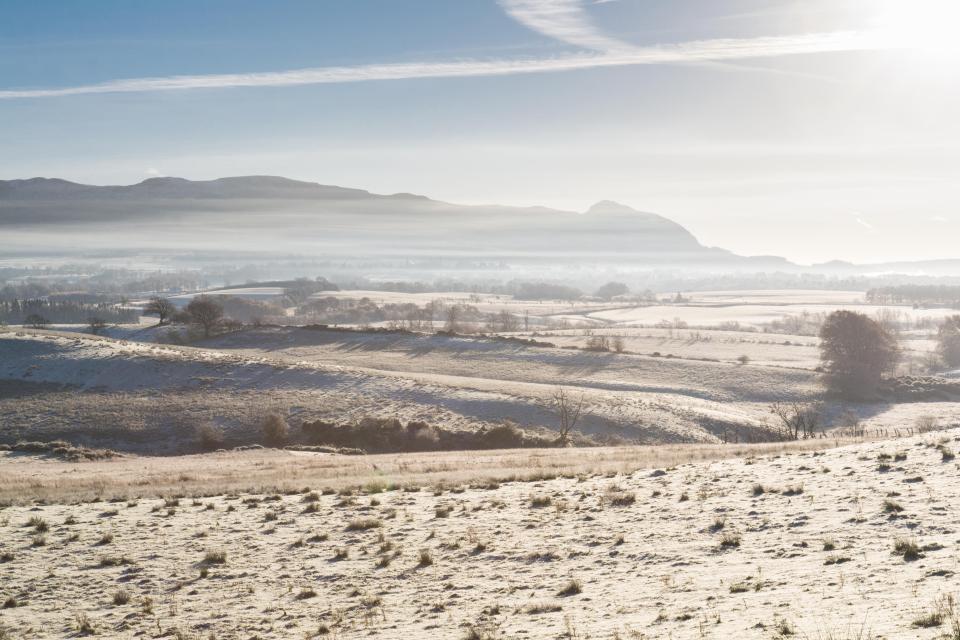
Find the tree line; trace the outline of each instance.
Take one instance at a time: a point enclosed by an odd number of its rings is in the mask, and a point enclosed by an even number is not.
[[[906,304],[947,306],[953,308],[960,308],[960,285],[926,285],[909,284],[903,285],[875,288],[868,291],[866,295],[867,302],[874,304]]]
[[[25,300],[0,300],[0,322],[8,324],[26,324],[40,327],[49,324],[69,324],[88,323],[94,318],[106,323],[136,323],[139,317],[137,310],[124,308],[115,304],[103,303],[94,304],[65,300],[45,300],[41,299]]]

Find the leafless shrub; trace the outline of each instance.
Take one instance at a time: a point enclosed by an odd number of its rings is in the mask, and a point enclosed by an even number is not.
[[[553,396],[553,401],[555,408],[559,415],[560,419],[560,434],[558,439],[561,444],[568,444],[570,441],[570,436],[581,416],[584,403],[584,395],[581,393],[577,399],[572,399],[564,387],[558,387]]]
[[[818,428],[820,424],[820,408],[815,405],[792,402],[788,403],[778,402],[771,405],[770,411],[777,419],[781,426],[781,431],[786,439],[797,440],[815,437]]]
[[[287,442],[289,435],[289,426],[284,418],[278,414],[274,413],[268,415],[264,420],[261,426],[261,429],[265,443],[272,446],[281,446]]]

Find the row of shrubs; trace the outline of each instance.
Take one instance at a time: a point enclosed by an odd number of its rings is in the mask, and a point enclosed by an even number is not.
[[[403,423],[399,419],[367,417],[355,423],[338,424],[321,420],[301,423],[299,431],[292,429],[284,417],[278,414],[270,414],[263,420],[257,437],[229,435],[222,427],[207,421],[194,427],[192,446],[188,440],[186,451],[214,451],[230,449],[239,450],[268,447],[351,455],[361,455],[369,453],[386,453],[529,448],[548,448],[566,445],[557,434],[546,429],[535,431],[524,429],[509,421],[490,427],[484,427],[474,431],[455,431],[418,421]],[[90,448],[61,440],[47,441],[19,441],[13,444],[0,444],[0,450],[43,455],[69,461],[87,461],[108,459],[122,454],[112,450]],[[601,442],[579,433],[573,433],[568,442],[575,446],[597,446],[601,444],[624,444],[620,441]]]
[[[324,421],[306,422],[301,425],[303,437],[308,443],[339,447],[359,448],[371,453],[514,448],[545,448],[560,445],[558,435],[551,433],[533,433],[522,429],[510,422],[473,431],[452,431],[420,421],[411,421],[405,425],[398,419],[369,417],[353,424],[339,424]]]
[[[473,431],[454,431],[419,421],[403,423],[399,419],[368,417],[354,423],[339,424],[321,420],[301,423],[299,434],[294,432],[283,417],[277,414],[270,414],[259,427],[262,445],[349,454],[521,448],[547,448],[563,445],[557,434],[546,430],[536,432],[523,429],[510,421]],[[228,447],[228,440],[222,428],[205,422],[196,429],[197,446],[202,450],[211,451]],[[582,434],[572,434],[571,443],[577,446],[597,446],[598,442]]]
[[[114,451],[107,449],[93,449],[81,446],[77,446],[62,440],[49,441],[51,442],[29,441],[19,441],[13,444],[0,444],[0,451],[11,451],[15,452],[40,454],[54,457],[69,461],[100,460],[112,458],[121,455]]]

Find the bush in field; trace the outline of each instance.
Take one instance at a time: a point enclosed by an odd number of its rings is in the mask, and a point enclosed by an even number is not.
[[[225,435],[223,429],[216,425],[211,423],[204,423],[196,427],[196,437],[199,448],[205,451],[213,451],[224,447]]]
[[[107,323],[102,319],[98,317],[92,317],[88,319],[88,325],[90,332],[94,335],[98,335],[108,327]]]
[[[828,385],[832,390],[848,396],[867,396],[876,390],[884,374],[894,371],[900,357],[900,353],[895,337],[877,322],[863,314],[845,310],[832,312],[827,318],[820,331],[820,346],[822,366],[828,375]]]
[[[944,319],[943,323],[938,330],[937,341],[937,350],[942,360],[948,367],[955,368],[960,367],[960,315],[953,315]]]
[[[270,414],[265,419],[261,427],[264,441],[267,445],[281,446],[287,442],[289,435],[289,427],[285,419],[278,414]]]

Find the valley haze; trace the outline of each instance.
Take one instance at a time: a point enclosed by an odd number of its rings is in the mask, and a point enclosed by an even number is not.
[[[327,256],[374,258],[478,258],[561,264],[606,263],[653,269],[813,272],[840,275],[851,275],[893,271],[937,275],[960,275],[960,258],[859,265],[839,260],[802,266],[776,256],[741,256],[724,249],[702,245],[691,231],[661,215],[640,211],[613,201],[599,201],[583,213],[539,207],[514,207],[502,205],[456,205],[409,193],[386,195],[271,176],[247,176],[201,181],[164,177],[151,178],[130,186],[91,186],[50,177],[0,181],[0,226],[6,234],[5,247],[25,256],[55,247],[59,250],[145,249],[165,252],[215,250],[305,254],[312,252]]]

